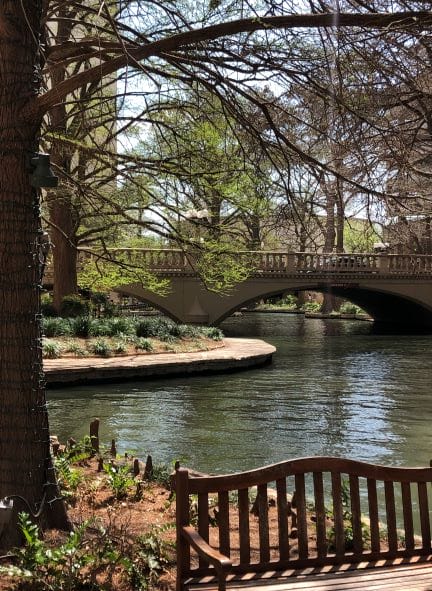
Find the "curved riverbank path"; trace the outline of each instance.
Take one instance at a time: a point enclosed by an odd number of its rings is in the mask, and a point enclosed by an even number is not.
[[[126,381],[138,380],[148,378],[170,377],[196,374],[226,372],[257,367],[270,363],[276,348],[262,340],[256,339],[234,338],[225,338],[223,347],[207,351],[184,353],[166,353],[143,355],[122,356],[106,358],[74,358],[44,359],[44,365],[45,377],[48,385],[57,387],[91,383]]]

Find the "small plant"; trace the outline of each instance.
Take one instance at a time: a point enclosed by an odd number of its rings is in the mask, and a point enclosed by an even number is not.
[[[341,305],[340,309],[340,313],[345,314],[357,314],[364,313],[364,311],[358,306],[357,305],[350,302],[345,302]]]
[[[138,538],[132,553],[132,558],[126,558],[123,563],[128,575],[128,582],[132,590],[146,590],[150,587],[153,587],[162,573],[166,570],[169,565],[168,549],[172,546],[161,538],[160,533],[175,526],[170,524],[162,528],[154,528],[148,533],[143,535]]]
[[[305,312],[319,312],[321,307],[320,302],[311,301],[310,302],[306,302],[302,305],[301,310]]]
[[[67,319],[56,317],[51,317],[47,318],[43,318],[42,325],[43,334],[47,337],[51,337],[66,336],[71,334],[72,330],[70,323]]]
[[[119,355],[123,354],[127,352],[127,347],[125,342],[121,341],[118,341],[114,343],[113,347],[113,351],[114,353]]]
[[[113,569],[122,562],[123,556],[115,547],[113,541],[109,539],[105,530],[97,529],[97,536],[91,537],[87,535],[88,522],[83,523],[70,533],[65,541],[55,548],[51,548],[41,539],[38,526],[34,524],[26,513],[20,513],[18,517],[18,523],[24,539],[25,546],[14,551],[16,564],[9,566],[0,566],[0,572],[28,581],[23,588],[44,591],[74,591],[80,589],[96,589],[100,588],[95,584],[96,576],[100,572],[112,573]]]
[[[223,338],[223,333],[219,328],[215,327],[201,327],[201,331],[203,335],[204,336],[213,340],[217,341],[221,341]]]
[[[42,346],[42,353],[44,358],[48,359],[52,359],[59,358],[62,352],[62,347],[58,342],[50,340],[44,339]]]
[[[71,320],[72,334],[77,337],[82,338],[87,338],[90,333],[91,323],[91,319],[87,316],[79,316]]]
[[[67,498],[71,498],[77,489],[78,485],[82,482],[83,478],[81,471],[71,467],[70,462],[65,456],[59,456],[54,459],[54,465],[57,477],[57,480],[63,496]]]
[[[341,497],[343,513],[345,549],[348,551],[352,551],[354,542],[353,521],[353,516],[351,510],[349,482],[348,480],[342,480],[341,487]],[[363,544],[367,545],[370,540],[370,529],[368,525],[361,521],[362,536]],[[335,530],[333,526],[328,532],[328,549],[331,551],[335,551],[336,547],[335,542]],[[332,511],[327,511],[327,514],[331,519],[333,515]]]
[[[124,317],[117,317],[109,320],[108,323],[110,332],[110,336],[135,335],[135,323],[132,319]]]
[[[82,347],[77,343],[73,343],[73,342],[69,344],[68,343],[66,350],[66,352],[72,353],[73,354],[77,357],[84,357],[88,355],[88,351]]]
[[[140,337],[135,340],[135,350],[138,351],[145,351],[149,352],[153,351],[153,346],[150,340],[146,338]]]
[[[106,340],[102,339],[98,339],[92,343],[90,347],[90,351],[94,354],[98,356],[104,357],[108,357],[112,355],[112,349],[110,345]]]
[[[89,302],[78,295],[72,294],[63,297],[60,310],[60,316],[68,318],[73,318],[81,316],[85,316],[89,314]]]
[[[135,483],[135,481],[131,474],[128,466],[115,466],[111,464],[104,465],[104,470],[107,476],[107,483],[113,492],[115,498],[118,500],[124,499],[127,495],[129,490]]]
[[[41,312],[44,318],[52,317],[56,317],[58,315],[56,309],[54,308],[53,301],[51,296],[47,294],[43,294],[41,297]]]

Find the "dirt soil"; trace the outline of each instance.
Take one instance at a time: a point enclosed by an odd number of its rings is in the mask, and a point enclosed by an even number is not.
[[[162,575],[149,589],[156,591],[175,591],[176,566],[175,561],[175,498],[168,486],[143,480],[145,466],[140,465],[140,474],[135,477],[135,483],[129,487],[127,496],[121,500],[115,499],[112,488],[108,485],[107,472],[100,470],[100,462],[95,458],[84,460],[73,466],[81,476],[81,481],[68,502],[68,514],[75,527],[89,520],[95,531],[97,526],[102,526],[112,539],[127,553],[138,536],[156,529],[159,537],[169,544],[167,553],[168,563]],[[132,591],[132,586],[126,582],[118,568],[108,575],[104,571],[98,577],[98,582],[105,584],[109,576],[109,586],[99,588],[111,591]],[[22,591],[33,591],[42,587],[34,587],[30,581],[24,583],[17,578],[3,575],[0,579],[0,591],[10,591],[18,589]],[[230,520],[232,557],[236,559],[238,552],[238,512],[235,503],[230,507]],[[251,552],[253,559],[259,560],[259,531],[258,516],[250,514],[250,534]],[[269,498],[269,522],[271,533],[270,545],[273,553],[277,546],[277,540],[272,538],[277,535],[277,512],[273,502]],[[54,548],[65,541],[67,534],[57,531],[45,532],[45,539],[50,547]],[[217,546],[217,527],[215,522],[210,530],[210,542]],[[103,539],[96,532],[92,542],[90,526],[90,546],[94,549]],[[294,557],[297,552],[297,539],[291,539],[291,553]],[[132,467],[133,458],[125,460],[114,460],[119,465],[126,464]],[[209,511],[210,517],[217,513],[217,509],[209,501]],[[136,495],[138,481],[140,494]],[[1,561],[4,566],[8,561]],[[313,547],[315,541],[310,540]],[[197,562],[194,555],[193,562]]]
[[[116,500],[113,495],[113,490],[107,485],[107,474],[98,470],[98,462],[95,458],[82,461],[77,468],[83,478],[68,505],[68,515],[75,527],[88,520],[96,526],[102,526],[119,545],[127,548],[137,537],[155,528],[169,527],[166,531],[161,531],[160,537],[173,545],[168,549],[169,565],[156,584],[154,588],[161,591],[170,591],[175,589],[175,553],[173,544],[175,539],[175,502],[169,489],[153,482],[142,482],[140,498],[136,498],[137,486],[133,485],[129,488],[127,497],[121,500]],[[11,591],[16,589],[32,591],[34,587],[29,581],[19,584],[19,578],[0,575],[0,591]],[[58,531],[47,531],[44,538],[49,546],[54,548],[66,540],[68,534]],[[130,585],[125,585],[119,572],[114,572],[110,577],[109,591],[130,591]],[[9,561],[2,560],[1,564],[5,566]],[[142,480],[142,473],[135,480]],[[104,574],[100,578],[102,583]]]

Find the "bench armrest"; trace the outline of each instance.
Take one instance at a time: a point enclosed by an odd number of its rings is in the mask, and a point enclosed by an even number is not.
[[[218,571],[225,571],[231,567],[232,563],[231,559],[222,554],[210,546],[199,534],[192,526],[183,526],[181,532],[183,536],[196,551],[198,555],[205,559],[208,563],[213,565]]]

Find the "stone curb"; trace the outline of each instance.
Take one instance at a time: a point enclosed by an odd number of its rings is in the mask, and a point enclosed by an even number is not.
[[[225,338],[223,347],[207,351],[187,353],[167,353],[106,358],[69,359],[44,359],[44,371],[48,387],[59,387],[93,383],[127,381],[151,378],[158,378],[210,373],[220,373],[258,367],[271,362],[275,347],[263,341],[256,339],[245,339]]]

